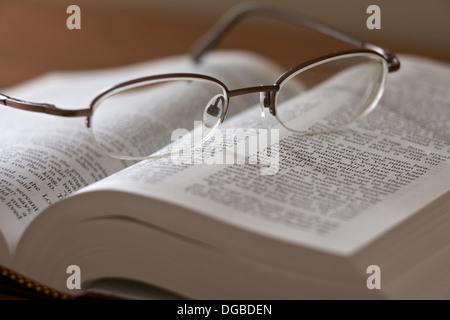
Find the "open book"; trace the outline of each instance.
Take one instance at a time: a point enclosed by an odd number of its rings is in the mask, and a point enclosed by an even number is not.
[[[271,116],[261,118],[257,95],[249,95],[233,102],[221,129],[239,133],[221,145],[225,156],[235,160],[224,164],[214,164],[214,152],[208,157],[208,144],[185,155],[135,162],[113,159],[96,150],[81,119],[55,117],[1,107],[0,172],[0,265],[59,292],[74,295],[95,292],[132,297],[146,297],[146,286],[161,288],[182,297],[199,299],[404,298],[450,298],[450,218],[450,93],[448,89],[450,66],[423,58],[403,56],[401,69],[389,76],[386,91],[377,108],[364,119],[336,132],[305,137],[283,130]],[[83,108],[99,90],[124,80],[151,74],[175,72],[196,72],[218,77],[230,88],[273,83],[282,70],[259,56],[242,52],[218,52],[208,56],[204,63],[195,66],[185,55],[111,70],[51,74],[2,92],[33,101],[48,101],[64,108]],[[279,129],[278,141],[269,140],[266,148],[249,155],[236,154],[232,145],[271,129]],[[68,288],[68,267],[75,265],[80,269],[81,289]],[[378,266],[378,288],[369,286],[373,266]]]

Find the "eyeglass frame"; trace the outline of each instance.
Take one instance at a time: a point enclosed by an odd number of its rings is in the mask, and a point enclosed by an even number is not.
[[[209,51],[242,19],[252,14],[261,14],[310,29],[355,46],[359,47],[359,49],[341,51],[314,58],[293,67],[281,74],[273,85],[262,85],[229,90],[225,84],[216,78],[202,74],[190,73],[175,73],[161,74],[139,78],[119,83],[100,92],[91,102],[89,108],[83,109],[61,109],[52,104],[31,102],[18,99],[0,93],[0,105],[6,106],[27,111],[65,117],[86,117],[86,127],[91,130],[91,119],[96,105],[103,99],[124,87],[130,87],[135,85],[162,79],[185,78],[196,78],[214,82],[221,86],[226,92],[226,103],[220,119],[220,124],[224,121],[228,108],[230,97],[253,93],[260,93],[260,99],[261,111],[264,112],[264,108],[268,108],[271,114],[276,117],[275,94],[281,89],[280,84],[291,75],[300,70],[319,62],[337,57],[353,54],[369,53],[379,55],[386,61],[388,73],[396,71],[400,68],[400,62],[396,55],[384,48],[370,42],[364,41],[336,29],[316,20],[300,14],[294,13],[278,8],[254,4],[243,3],[233,8],[220,18],[216,24],[196,42],[190,51],[192,57],[195,62],[200,62],[201,58]]]

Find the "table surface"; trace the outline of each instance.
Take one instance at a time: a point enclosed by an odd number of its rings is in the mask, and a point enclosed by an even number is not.
[[[171,12],[154,10],[140,10],[126,8],[97,6],[83,3],[82,9],[81,30],[68,30],[66,26],[66,15],[67,1],[46,3],[5,0],[0,3],[0,88],[12,86],[26,80],[52,70],[74,70],[112,67],[172,55],[187,53],[190,47],[217,19],[217,15],[207,16],[182,15]],[[271,28],[261,29],[256,22],[242,25],[227,38],[222,47],[250,49],[262,53],[287,67],[295,65],[310,58],[333,51],[351,47],[311,32],[300,32],[299,28],[278,29],[274,23]],[[400,46],[395,43],[382,43],[394,52],[419,54],[450,62],[450,57],[436,51],[430,52],[420,46],[410,47]]]
[[[125,8],[90,6],[86,3],[83,5],[81,30],[67,30],[66,25],[66,15],[67,1],[54,4],[5,0],[0,3],[0,88],[10,87],[49,71],[58,70],[80,70],[111,67],[168,56],[187,53],[190,47],[216,20],[217,16],[208,17],[176,14],[169,12],[129,10]],[[244,48],[263,53],[286,67],[292,66],[306,60],[332,51],[349,47],[339,42],[329,40],[310,32],[300,32],[296,29],[280,32],[279,28],[265,28],[263,36],[261,29],[244,23],[239,31],[227,38],[222,47],[231,48]],[[450,62],[450,57],[436,51],[430,51],[419,46],[411,47],[400,46],[395,43],[382,44],[394,52],[424,55],[432,58]],[[11,292],[3,292],[0,288],[0,299],[18,299],[22,298]]]

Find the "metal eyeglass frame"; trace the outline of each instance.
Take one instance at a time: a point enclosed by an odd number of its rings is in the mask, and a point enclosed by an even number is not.
[[[224,120],[228,107],[228,98],[251,93],[260,93],[261,97],[260,102],[262,110],[269,108],[271,114],[276,116],[275,95],[280,89],[280,84],[296,72],[321,61],[351,54],[370,53],[380,56],[386,61],[388,72],[392,72],[400,69],[400,63],[397,57],[386,49],[369,42],[364,41],[335,29],[311,18],[282,9],[250,3],[243,3],[233,8],[228,12],[192,47],[191,54],[194,60],[198,62],[205,53],[210,50],[242,19],[253,14],[261,14],[314,30],[357,47],[357,49],[336,52],[313,59],[300,64],[283,73],[273,85],[264,85],[230,90],[220,81],[215,78],[200,74],[190,73],[177,73],[163,74],[139,78],[120,83],[104,90],[92,100],[89,108],[71,110],[59,108],[52,104],[24,101],[0,93],[0,105],[6,106],[27,111],[36,112],[65,117],[86,117],[86,125],[90,130],[91,118],[97,105],[105,98],[125,89],[162,79],[187,78],[196,78],[214,82],[223,87],[227,95],[224,108],[219,122]]]

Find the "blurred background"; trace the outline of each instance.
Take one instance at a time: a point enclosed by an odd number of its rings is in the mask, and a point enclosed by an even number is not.
[[[73,70],[105,68],[172,55],[187,53],[190,47],[227,9],[242,1],[178,0],[1,0],[0,5],[0,88],[11,86],[46,72],[54,70]],[[307,15],[351,34],[385,47],[395,52],[419,55],[450,62],[450,0],[398,0],[394,1],[338,0],[286,0],[268,1],[254,1],[274,5]],[[315,56],[351,47],[313,32],[269,19],[256,17],[246,20],[222,42],[221,48],[239,48],[257,51],[268,56],[286,67],[292,66]],[[67,6],[77,4],[81,10],[81,30],[68,30],[65,22],[70,15],[66,12]],[[367,6],[377,4],[381,10],[381,30],[367,30],[366,21],[370,15],[366,13]]]

